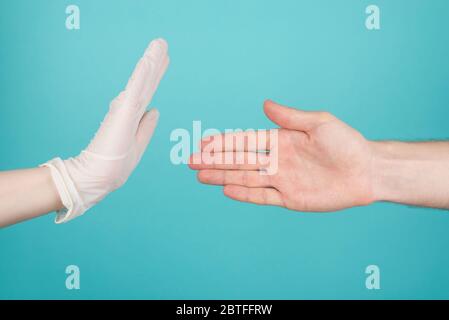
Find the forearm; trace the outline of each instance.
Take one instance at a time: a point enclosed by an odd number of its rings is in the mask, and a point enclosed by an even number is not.
[[[372,173],[373,177],[373,196],[376,201],[387,201],[419,206],[449,209],[449,142],[422,142],[410,143],[402,142],[387,141],[383,142],[371,142],[373,153]]]
[[[61,209],[63,206],[52,179],[49,168],[43,167],[38,168],[0,172],[0,227],[4,227],[8,225],[40,216],[47,213]]]

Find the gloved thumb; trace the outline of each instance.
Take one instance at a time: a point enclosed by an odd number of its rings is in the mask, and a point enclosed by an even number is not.
[[[146,149],[150,141],[158,122],[159,117],[159,113],[157,109],[152,109],[144,114],[139,124],[138,129],[136,135],[137,161],[139,161]]]
[[[270,100],[266,100],[264,104],[264,111],[266,115],[270,120],[278,125],[282,128],[307,132],[328,121],[332,119],[332,115],[326,112],[304,111],[280,105]]]

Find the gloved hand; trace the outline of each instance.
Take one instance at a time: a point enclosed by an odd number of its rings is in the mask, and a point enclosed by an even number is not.
[[[169,63],[167,44],[162,38],[151,42],[136,67],[124,91],[111,102],[110,108],[94,138],[85,150],[76,157],[63,160],[56,158],[42,165],[50,168],[52,177],[65,208],[57,212],[56,223],[64,223],[81,215],[88,209],[103,199],[108,194],[124,184],[139,162],[151,138],[158,121],[159,114],[156,109],[145,112],[147,106],[150,102]]]

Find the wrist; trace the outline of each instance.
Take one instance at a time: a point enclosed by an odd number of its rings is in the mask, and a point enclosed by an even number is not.
[[[57,210],[56,223],[63,223],[83,214],[87,209],[66,167],[65,161],[64,161],[59,158],[55,158],[41,165],[41,167],[48,168],[55,187],[58,193],[62,206],[61,210]]]
[[[384,142],[370,142],[372,153],[372,188],[375,201],[388,201],[420,206],[442,208],[449,208],[449,191],[448,187],[449,175],[449,144],[446,142],[438,142],[412,143],[402,142],[386,141]]]
[[[406,169],[406,164],[395,155],[395,146],[396,142],[384,141],[371,141],[369,142],[372,154],[371,168],[372,178],[372,197],[374,202],[385,201],[400,202],[401,198],[400,194],[401,184],[402,184],[407,182],[403,179],[403,173]]]
[[[49,199],[51,200],[51,211],[58,211],[63,209],[64,205],[56,187],[54,180],[51,173],[51,169],[47,167],[40,167],[36,169],[41,172],[42,172],[45,189],[48,190],[48,194],[50,195]]]

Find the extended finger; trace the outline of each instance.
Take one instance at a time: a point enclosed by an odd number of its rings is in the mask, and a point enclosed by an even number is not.
[[[148,96],[152,97],[156,88],[151,88],[151,84],[158,78],[164,59],[167,54],[167,45],[165,41],[161,39],[153,40],[146,50],[145,53],[136,66],[134,71],[126,87],[126,100],[128,106],[136,107],[137,108],[142,107],[143,103],[144,91]]]
[[[257,171],[224,170],[200,170],[198,173],[198,180],[203,183],[207,184],[216,185],[237,185],[249,187],[272,187],[270,181],[270,177],[266,175],[262,175]]]
[[[264,170],[270,165],[270,156],[264,153],[250,152],[229,152],[207,153],[202,153],[196,153],[192,155],[189,160],[189,165],[191,169],[197,170],[208,169],[231,170]]]
[[[233,151],[248,151],[252,152],[263,151],[269,151],[273,146],[277,139],[277,128],[272,130],[257,130],[259,131],[250,130],[238,132],[227,133],[206,137],[201,140],[201,150],[218,152]]]
[[[143,90],[141,94],[140,102],[141,108],[146,108],[151,101],[157,89],[161,79],[167,69],[169,63],[168,50],[168,46],[164,39],[159,39],[152,42],[147,50],[145,54],[149,62],[151,68],[154,68],[155,72],[150,72],[147,77]]]

